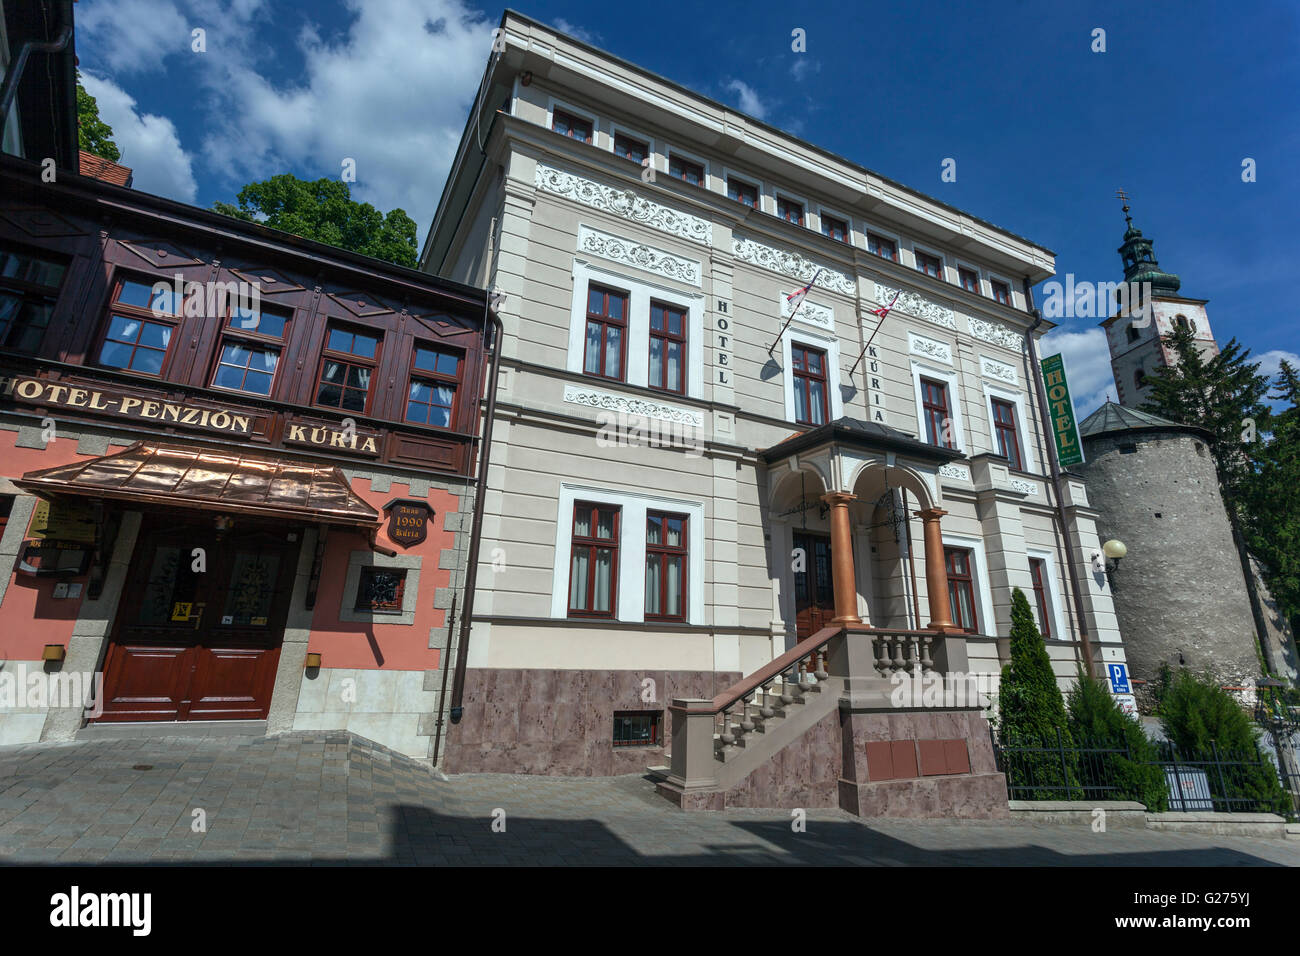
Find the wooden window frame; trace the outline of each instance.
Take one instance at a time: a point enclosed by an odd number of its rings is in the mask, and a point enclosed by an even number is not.
[[[965,290],[974,294],[980,294],[980,278],[978,270],[959,265],[957,267],[959,285]],[[973,287],[967,285],[966,281],[967,277],[973,279]]]
[[[289,341],[294,312],[292,308],[273,305],[269,310],[259,306],[259,315],[269,312],[284,319],[284,329],[279,337],[271,336],[253,329],[241,329],[231,325],[234,316],[233,309],[228,307],[217,341],[208,379],[209,387],[233,394],[250,395],[269,399],[274,396],[280,381],[284,355]],[[222,366],[222,358],[227,342],[242,344],[249,348],[265,351],[275,351],[279,354],[269,390],[266,394],[219,385],[216,380]],[[245,380],[249,369],[245,368]]]
[[[953,420],[949,401],[948,382],[922,375],[920,378],[922,405],[927,443],[938,447],[955,448],[955,444],[950,441],[943,441],[944,422]],[[937,403],[931,401],[929,387],[936,387],[943,401]]]
[[[652,299],[650,304],[649,339],[651,345],[656,338],[664,342],[661,382],[666,382],[668,369],[667,356],[667,343],[677,342],[681,348],[681,369],[679,377],[680,387],[674,390],[666,385],[647,380],[649,388],[671,394],[685,395],[687,382],[689,315],[689,309],[660,300]],[[675,335],[668,331],[667,314],[668,310],[681,316],[681,335]],[[665,318],[663,330],[654,330],[653,325],[653,313],[656,308],[664,310]],[[649,376],[649,353],[647,353],[647,376]]]
[[[618,601],[622,507],[618,505],[612,505],[580,500],[575,502],[570,527],[569,577],[566,595],[567,617],[615,619],[617,615]],[[588,570],[587,593],[588,605],[594,605],[596,553],[600,548],[612,551],[609,605],[609,611],[598,611],[587,608],[574,608],[571,603],[573,590],[573,554],[579,547],[588,549]],[[599,527],[599,514],[601,510],[613,512],[613,536],[609,539],[599,538],[594,533]],[[576,532],[577,517],[583,509],[589,510],[592,535],[580,537]]]
[[[406,425],[452,430],[456,429],[461,409],[462,373],[465,367],[466,356],[463,349],[445,346],[422,340],[415,340],[411,347],[408,362],[408,371],[401,412],[401,419]],[[412,400],[410,396],[411,385],[418,382],[433,385],[450,385],[453,391],[452,404],[448,411],[448,422],[446,426],[414,421],[406,417]],[[417,368],[415,362],[420,349],[454,356],[457,361],[457,372],[454,377],[443,373]],[[416,403],[437,407],[431,403]]]
[[[646,621],[669,621],[684,622],[688,619],[689,571],[689,516],[681,513],[647,510],[647,522],[659,520],[661,532],[661,544],[652,545],[649,541],[647,527],[646,557],[647,567],[653,558],[660,560],[660,586],[659,605],[661,609],[667,607],[667,558],[681,557],[681,581],[680,612],[676,614],[661,613],[652,615],[648,610],[643,614]],[[680,519],[682,526],[680,546],[667,545],[666,525],[669,519]]]
[[[726,179],[728,198],[756,211],[761,209],[762,191],[758,184],[752,183],[741,177],[728,173]],[[733,182],[741,187],[752,190],[754,199],[752,204],[736,196],[731,195]],[[739,194],[742,190],[738,189],[735,191]]]
[[[622,382],[627,382],[627,353],[628,349],[630,296],[627,292],[589,280],[584,298],[583,353],[582,373],[590,377]],[[605,370],[607,331],[611,325],[621,328],[619,374],[615,376],[608,375]],[[588,371],[588,343],[587,338],[588,324],[595,322],[601,326],[601,337],[599,349],[599,371]],[[609,315],[608,306],[611,295],[621,298],[624,304],[622,320],[613,318]],[[589,311],[592,291],[600,291],[604,297],[603,302],[604,314]]]
[[[806,227],[808,211],[806,203],[778,193],[775,198],[776,206],[776,216],[788,223],[802,227]],[[788,207],[793,206],[799,208],[799,218],[795,220],[790,218],[787,214],[783,213],[781,208],[783,204]]]
[[[9,336],[19,327],[16,321],[5,328],[0,336],[0,347],[27,355],[38,354],[54,318],[54,312],[72,264],[62,254],[44,250],[29,251],[23,247],[6,241],[1,251],[10,255],[49,262],[62,267],[63,271],[57,285],[50,286],[29,280],[12,277],[0,276],[0,291],[16,296],[21,302],[38,301],[49,306],[49,319],[43,329],[36,347],[30,350],[20,349],[8,343]]]
[[[385,331],[342,320],[326,320],[312,395],[312,407],[330,409],[346,415],[351,414],[368,415],[375,399],[373,387],[383,355],[385,340]],[[349,366],[369,368],[371,372],[370,383],[367,387],[364,408],[359,411],[336,405],[322,404],[319,399],[325,362],[333,360]],[[374,337],[376,341],[375,355],[373,359],[332,350],[328,346],[331,331],[336,329],[355,335],[360,334]]]
[[[954,625],[967,633],[978,633],[979,612],[977,602],[977,591],[975,586],[974,561],[973,549],[944,545],[944,557],[945,569],[950,595],[950,613]],[[955,598],[957,588],[964,588],[968,591],[971,614],[973,619],[968,625],[962,620],[961,605]],[[956,554],[964,554],[966,571],[963,575],[954,570],[952,557]]]
[[[596,122],[592,119],[588,119],[562,107],[552,107],[551,130],[561,136],[589,144],[594,142],[596,130]],[[585,139],[577,137],[556,128],[557,122],[561,115],[571,122],[567,124],[571,129],[578,124],[584,124],[587,128],[587,135]]]
[[[93,350],[94,364],[98,367],[156,380],[166,380],[174,363],[173,346],[178,339],[184,312],[184,296],[180,305],[180,313],[155,314],[152,309],[131,305],[117,300],[125,283],[135,282],[152,288],[159,283],[164,283],[171,287],[172,283],[161,277],[152,277],[145,274],[115,269],[105,316],[95,341]],[[149,322],[169,327],[171,332],[158,373],[143,371],[132,368],[104,364],[101,358],[114,316],[130,320]],[[138,349],[138,344],[132,349],[132,359]]]
[[[794,405],[796,423],[816,427],[830,422],[829,369],[829,350],[791,341],[791,371],[796,397]],[[813,403],[811,396],[811,385],[812,381],[820,381],[822,385],[822,422],[818,423],[811,419],[805,420],[799,418],[797,396],[802,391],[807,409],[811,410]],[[821,356],[822,373],[808,371],[807,354],[814,353]]]
[[[916,271],[943,282],[945,271],[945,267],[943,257],[913,246],[913,251]],[[926,263],[933,263],[936,271],[932,274],[928,269],[924,267]]]
[[[822,235],[832,240],[846,244],[851,244],[852,230],[850,221],[821,210],[819,217]],[[843,238],[836,238],[828,227],[828,220],[842,226]]]
[[[1047,599],[1046,586],[1048,571],[1046,559],[1039,557],[1029,556],[1028,561],[1030,569],[1031,579],[1040,624],[1039,629],[1042,637],[1048,638],[1052,636],[1050,620],[1051,614]]]
[[[669,177],[699,188],[707,188],[708,172],[706,164],[702,161],[690,158],[683,154],[669,150],[667,165]],[[699,170],[699,183],[693,183],[684,175],[679,175],[673,172],[673,166],[674,162],[678,163],[684,172],[688,166]]]
[[[1011,289],[1010,283],[1001,280],[990,278],[990,297],[995,301],[1002,305],[1012,306]],[[1005,299],[999,296],[999,289],[1005,290]]]
[[[611,136],[611,150],[617,157],[633,163],[640,167],[644,159],[652,159],[651,141],[643,140],[625,131],[615,129]],[[620,140],[629,141],[641,147],[644,155],[640,161],[624,154],[619,147]]]
[[[867,238],[868,252],[880,258],[897,263],[899,262],[898,241],[877,233],[868,230],[866,233]],[[878,251],[871,248],[873,244],[878,247],[883,243],[887,243],[892,250],[892,254],[888,256],[883,255]]]
[[[1023,452],[1020,446],[1018,413],[1016,404],[1006,399],[990,395],[990,404],[993,420],[992,422],[996,448],[1008,461],[1011,468],[1017,471],[1025,471]],[[1009,411],[1010,421],[1005,423],[999,417],[999,411]],[[1007,454],[1008,449],[1015,454]]]

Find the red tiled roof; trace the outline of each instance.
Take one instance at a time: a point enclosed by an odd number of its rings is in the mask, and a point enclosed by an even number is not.
[[[90,153],[84,150],[79,150],[79,170],[81,175],[95,178],[116,185],[130,187],[132,180],[132,169]]]

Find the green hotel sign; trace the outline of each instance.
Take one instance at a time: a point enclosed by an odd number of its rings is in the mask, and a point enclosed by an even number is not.
[[[1084,459],[1075,413],[1066,378],[1062,354],[1058,354],[1043,359],[1041,365],[1052,429],[1055,438],[1058,464],[1062,467],[1081,464]]]

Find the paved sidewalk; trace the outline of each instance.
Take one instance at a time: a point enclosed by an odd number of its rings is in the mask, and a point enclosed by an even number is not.
[[[1189,866],[1300,865],[1300,841],[1122,830],[1097,835],[1088,827],[859,819],[837,810],[809,810],[806,833],[793,833],[789,812],[745,810],[684,814],[655,794],[651,783],[638,775],[609,778],[552,778],[517,775],[463,775],[441,780],[425,766],[345,733],[317,732],[266,738],[177,738],[0,747],[0,864],[83,863],[477,864],[583,864],[1122,865]],[[491,828],[497,811],[504,811],[504,833]],[[207,831],[195,831],[196,811],[202,811]]]

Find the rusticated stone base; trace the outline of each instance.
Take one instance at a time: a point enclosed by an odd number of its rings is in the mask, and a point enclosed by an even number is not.
[[[443,768],[450,773],[525,773],[568,776],[604,776],[643,772],[650,766],[665,763],[670,741],[666,705],[673,697],[711,698],[741,678],[738,672],[564,670],[472,668],[466,671],[463,717],[458,724],[448,724]],[[613,747],[614,713],[656,711],[664,715],[661,724],[663,739],[659,746]],[[654,701],[643,701],[646,678],[653,682]]]

